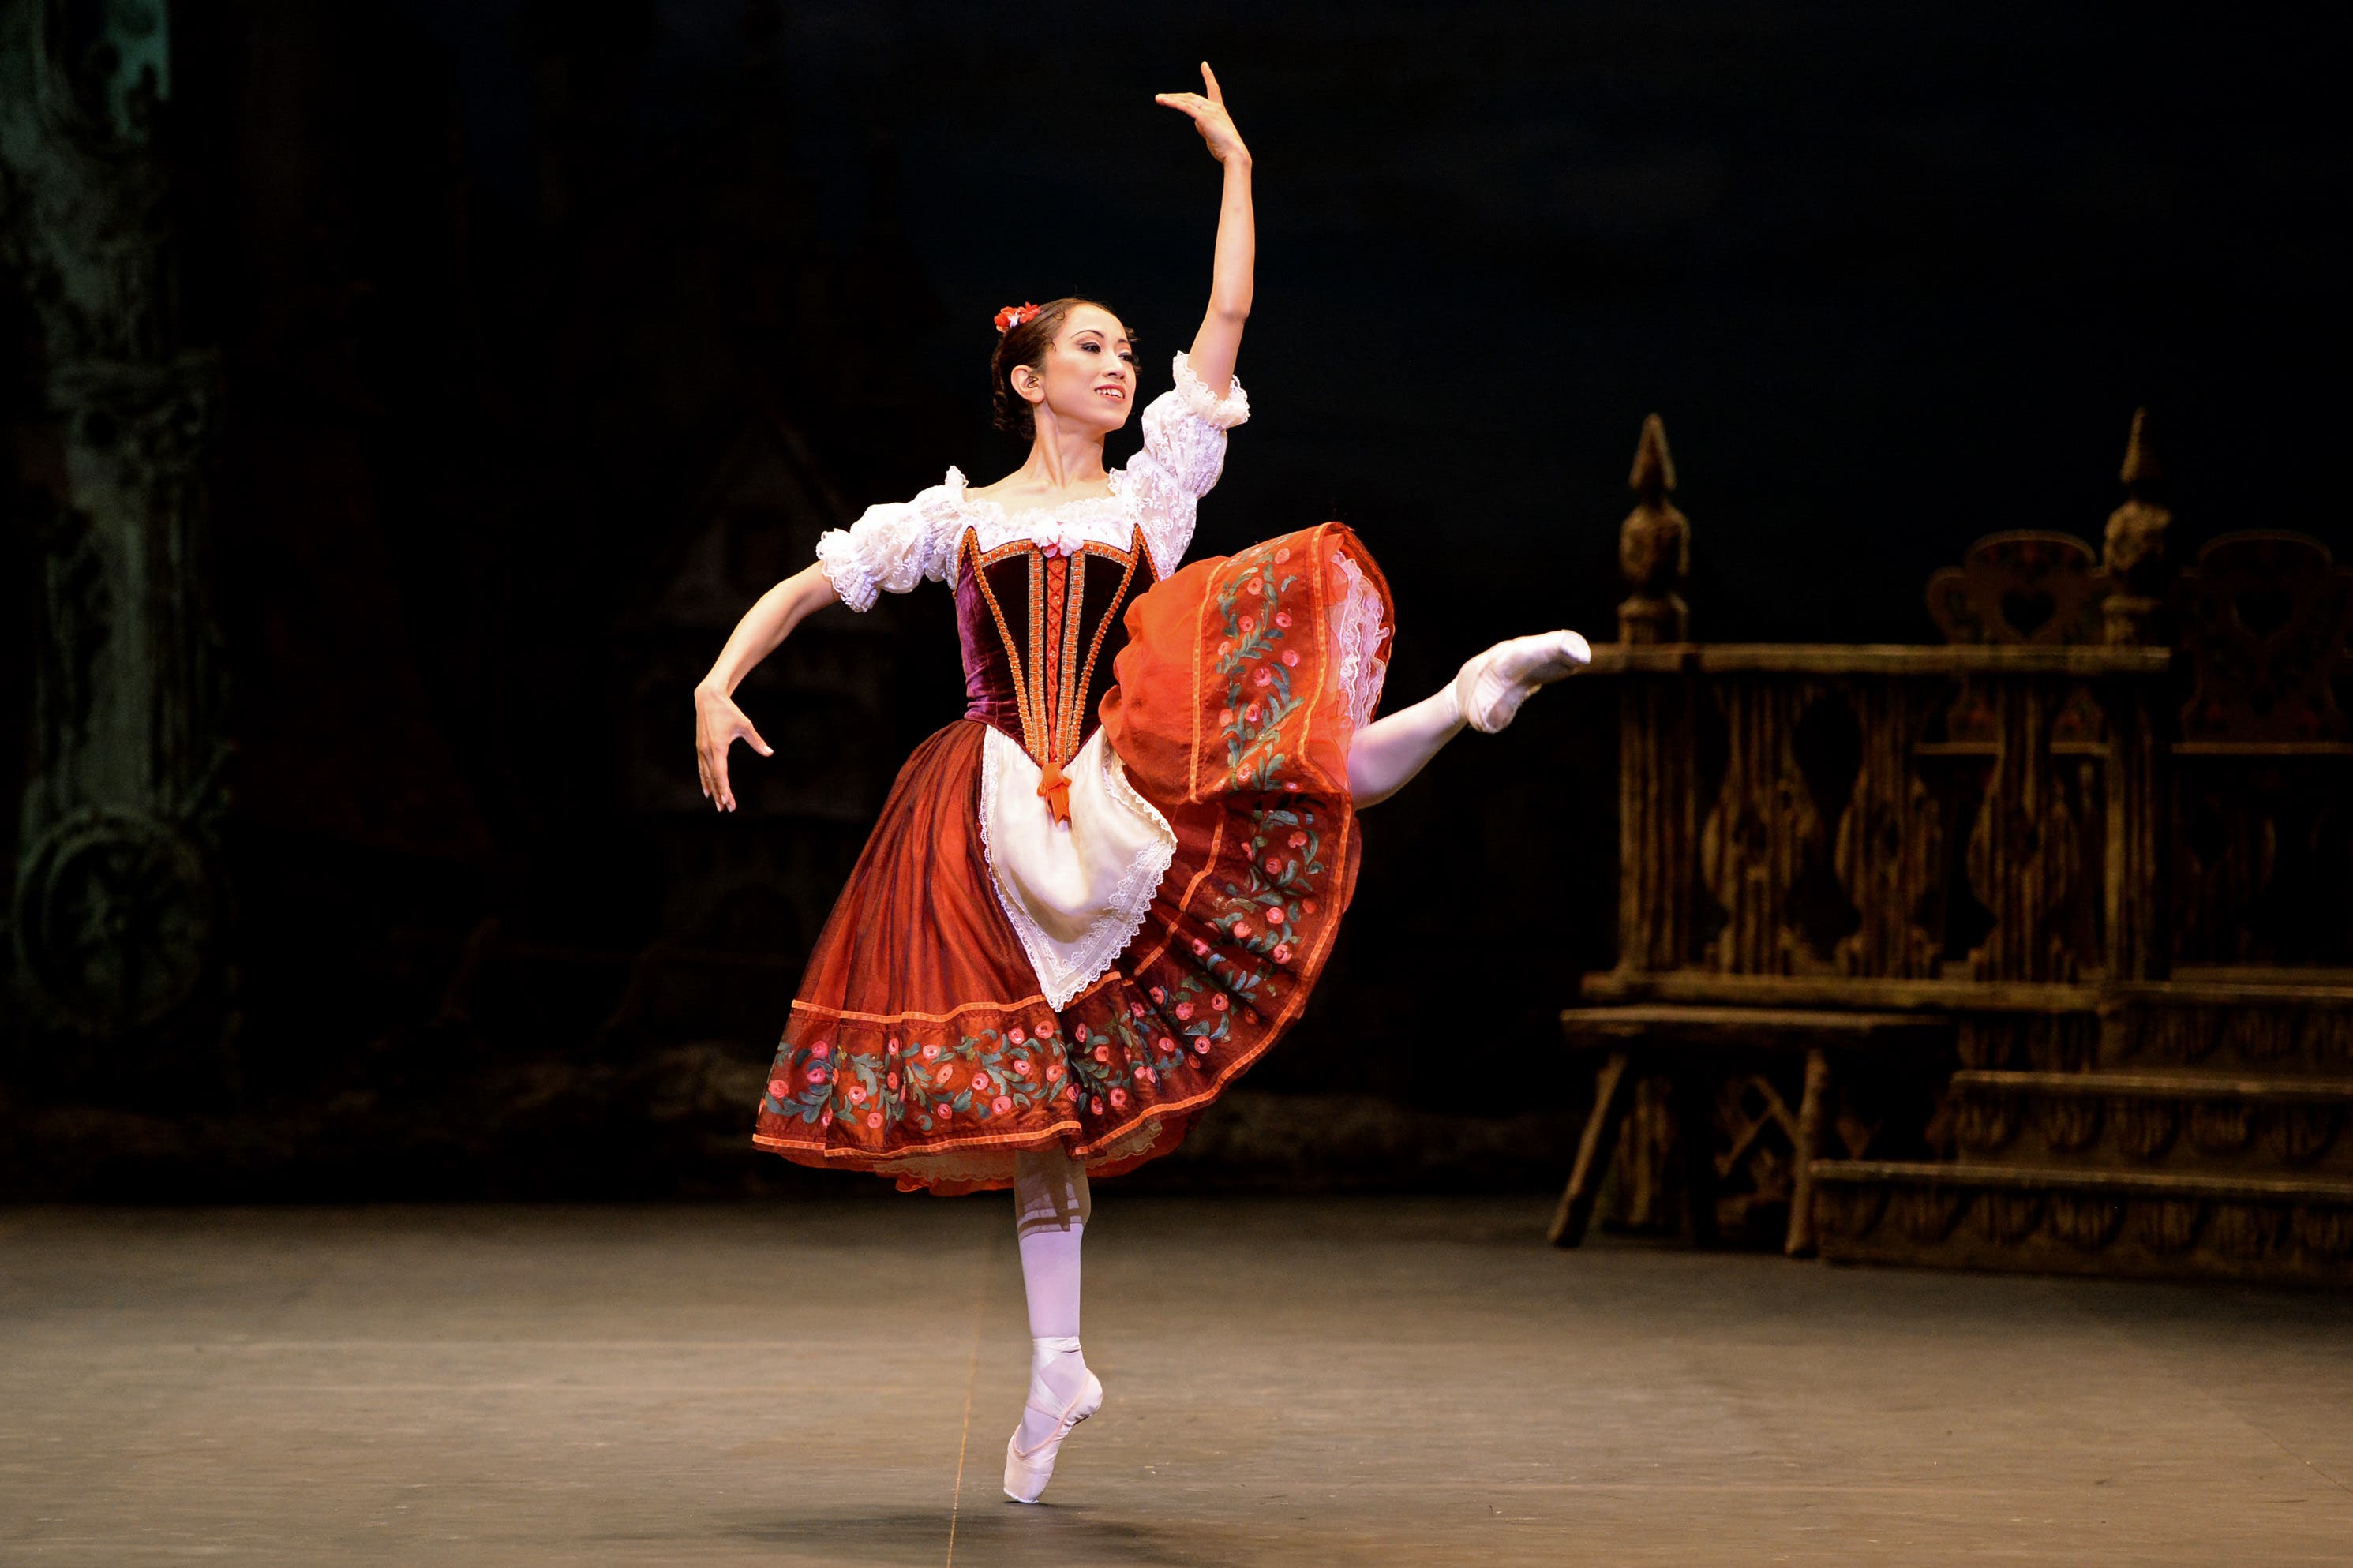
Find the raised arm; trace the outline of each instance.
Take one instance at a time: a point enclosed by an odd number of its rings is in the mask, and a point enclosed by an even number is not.
[[[1200,62],[1208,95],[1189,92],[1155,94],[1155,101],[1188,114],[1223,171],[1223,185],[1209,304],[1187,356],[1192,368],[1213,395],[1222,398],[1228,394],[1252,295],[1255,246],[1251,188],[1251,158],[1227,112],[1220,88],[1207,61]]]

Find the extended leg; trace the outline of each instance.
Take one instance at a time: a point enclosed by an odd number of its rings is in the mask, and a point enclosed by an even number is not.
[[[1017,1234],[1032,1338],[1032,1376],[1021,1423],[1008,1444],[1004,1489],[1018,1501],[1035,1501],[1049,1479],[1061,1436],[1101,1405],[1102,1386],[1084,1363],[1080,1342],[1081,1251],[1084,1225],[1091,1213],[1091,1195],[1084,1168],[1058,1148],[1017,1153],[1015,1189]]]
[[[1590,655],[1585,637],[1565,630],[1511,639],[1498,644],[1464,663],[1454,680],[1430,698],[1366,725],[1351,740],[1348,766],[1350,794],[1358,808],[1376,804],[1396,792],[1466,725],[1492,733],[1508,724],[1525,698],[1539,685],[1563,678],[1589,662]]]

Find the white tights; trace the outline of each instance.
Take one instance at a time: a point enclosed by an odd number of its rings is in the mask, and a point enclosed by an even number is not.
[[[1080,1349],[1081,1250],[1084,1225],[1091,1213],[1091,1194],[1084,1167],[1058,1147],[1017,1152],[1014,1186],[1017,1231],[1033,1348],[1032,1394],[1043,1384],[1044,1397],[1033,1397],[1025,1408],[1017,1441],[1027,1450],[1054,1435],[1057,1419],[1037,1408],[1041,1404],[1060,1410],[1083,1386],[1087,1370]]]
[[[1358,730],[1351,740],[1348,764],[1349,792],[1359,809],[1388,798],[1413,776],[1449,741],[1467,725],[1490,733],[1507,726],[1526,697],[1541,685],[1566,677],[1590,661],[1586,639],[1570,630],[1507,639],[1466,660],[1453,681],[1420,702],[1384,716]]]

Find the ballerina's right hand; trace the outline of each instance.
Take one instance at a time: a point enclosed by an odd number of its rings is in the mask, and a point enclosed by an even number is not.
[[[741,737],[763,756],[773,756],[773,750],[730,697],[718,689],[698,688],[696,691],[696,749],[702,792],[720,811],[733,811],[736,804],[727,777],[727,752],[734,740]]]

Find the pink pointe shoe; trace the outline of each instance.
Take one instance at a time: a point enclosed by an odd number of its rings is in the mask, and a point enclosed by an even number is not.
[[[1510,639],[1497,644],[1471,658],[1461,667],[1452,688],[1458,712],[1472,728],[1492,734],[1509,724],[1526,698],[1539,686],[1566,677],[1590,664],[1591,651],[1585,637],[1566,629]]]
[[[1018,1447],[1019,1429],[1008,1438],[1003,1483],[1006,1496],[1019,1502],[1035,1504],[1050,1479],[1060,1443],[1075,1426],[1098,1411],[1103,1400],[1103,1384],[1090,1370],[1080,1390],[1060,1406],[1044,1402],[1054,1396],[1033,1376],[1028,1407],[1057,1420],[1054,1434],[1027,1451]]]

